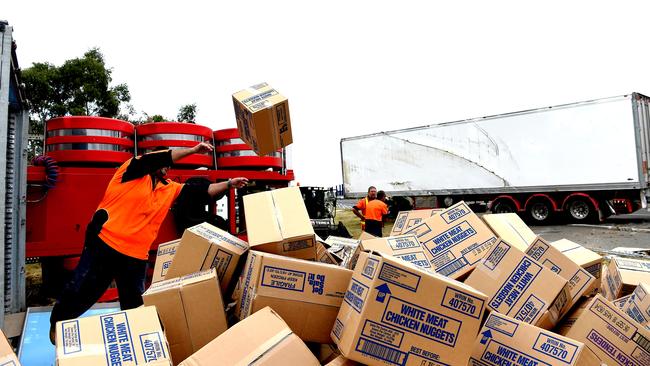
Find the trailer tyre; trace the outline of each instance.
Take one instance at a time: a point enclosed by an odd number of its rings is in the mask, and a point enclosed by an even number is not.
[[[546,200],[542,199],[538,199],[528,205],[527,210],[528,217],[532,223],[539,224],[546,224],[550,222],[552,215],[553,210],[551,204]]]
[[[516,208],[513,203],[507,200],[502,199],[493,204],[491,211],[494,213],[512,213],[516,212]]]
[[[582,197],[578,197],[571,200],[566,204],[565,210],[569,219],[574,222],[583,223],[593,221],[596,216],[596,212],[595,208],[592,204],[588,199]]]

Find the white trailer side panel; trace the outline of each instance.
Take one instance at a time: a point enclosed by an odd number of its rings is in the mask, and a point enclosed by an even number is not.
[[[429,194],[503,192],[519,192],[549,189],[555,190],[619,188],[639,188],[645,180],[641,177],[632,95],[594,101],[442,124],[343,139],[341,145],[344,187],[347,195],[362,195],[370,184],[391,193]]]

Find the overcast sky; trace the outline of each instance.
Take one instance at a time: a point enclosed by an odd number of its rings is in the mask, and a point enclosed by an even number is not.
[[[253,1],[50,1],[6,0],[0,9],[0,16],[13,26],[20,66],[27,69],[34,62],[49,62],[59,66],[64,60],[80,56],[91,47],[99,47],[113,71],[114,83],[128,83],[136,110],[173,118],[182,104],[197,103],[197,123],[216,129],[236,127],[230,94],[264,80],[289,98],[294,139],[292,166],[300,184],[329,186],[341,183],[340,138],[630,93],[650,93],[648,25],[650,14],[650,1],[511,1]]]

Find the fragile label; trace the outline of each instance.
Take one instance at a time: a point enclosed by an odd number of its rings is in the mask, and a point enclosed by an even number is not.
[[[263,271],[262,286],[272,287],[274,288],[293,291],[303,292],[305,286],[306,272],[298,271],[265,265]]]
[[[411,333],[451,347],[455,345],[462,323],[455,319],[450,317],[394,297],[391,297],[388,302],[384,311],[381,322],[387,325],[393,326]]]

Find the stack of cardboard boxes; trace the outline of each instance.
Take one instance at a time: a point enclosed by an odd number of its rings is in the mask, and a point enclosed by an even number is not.
[[[207,223],[188,228],[180,239],[159,245],[153,283],[143,295],[145,306],[131,310],[57,323],[57,361],[58,365],[139,364],[196,366],[205,365],[328,365],[332,366],[373,365],[433,366],[446,365],[567,365],[594,366],[602,364],[650,365],[650,297],[649,262],[612,258],[601,279],[602,256],[567,240],[550,243],[535,235],[516,214],[477,215],[462,201],[446,209],[418,210],[399,213],[389,238],[376,238],[364,232],[359,240],[331,237],[323,241],[314,234],[299,188],[285,188],[243,196],[247,242]],[[288,100],[264,82],[232,95],[240,136],[259,155],[272,153],[292,142]],[[0,340],[0,359],[16,361]]]
[[[118,313],[58,323],[57,354],[60,365],[89,364],[100,360],[193,366],[214,364],[307,365],[575,365],[586,366],[607,364],[646,365],[650,360],[648,319],[650,319],[649,286],[642,282],[625,298],[623,272],[644,269],[645,262],[611,258],[600,287],[591,272],[601,266],[602,257],[577,244],[565,240],[551,243],[531,234],[518,217],[489,215],[490,226],[461,202],[448,209],[425,213],[421,221],[395,236],[380,238],[364,235],[359,241],[333,238],[320,242],[312,230],[298,188],[286,188],[244,196],[244,208],[250,244],[206,223],[187,229],[179,241],[164,244],[158,259],[159,277],[144,294],[145,307]],[[345,262],[328,250],[328,263],[321,263],[323,245],[348,247]],[[521,240],[516,247],[496,234],[491,228]],[[628,274],[628,285],[645,278],[641,273]],[[227,321],[226,305],[233,302],[231,322]],[[602,287],[602,292],[615,303],[602,296],[590,297]]]

